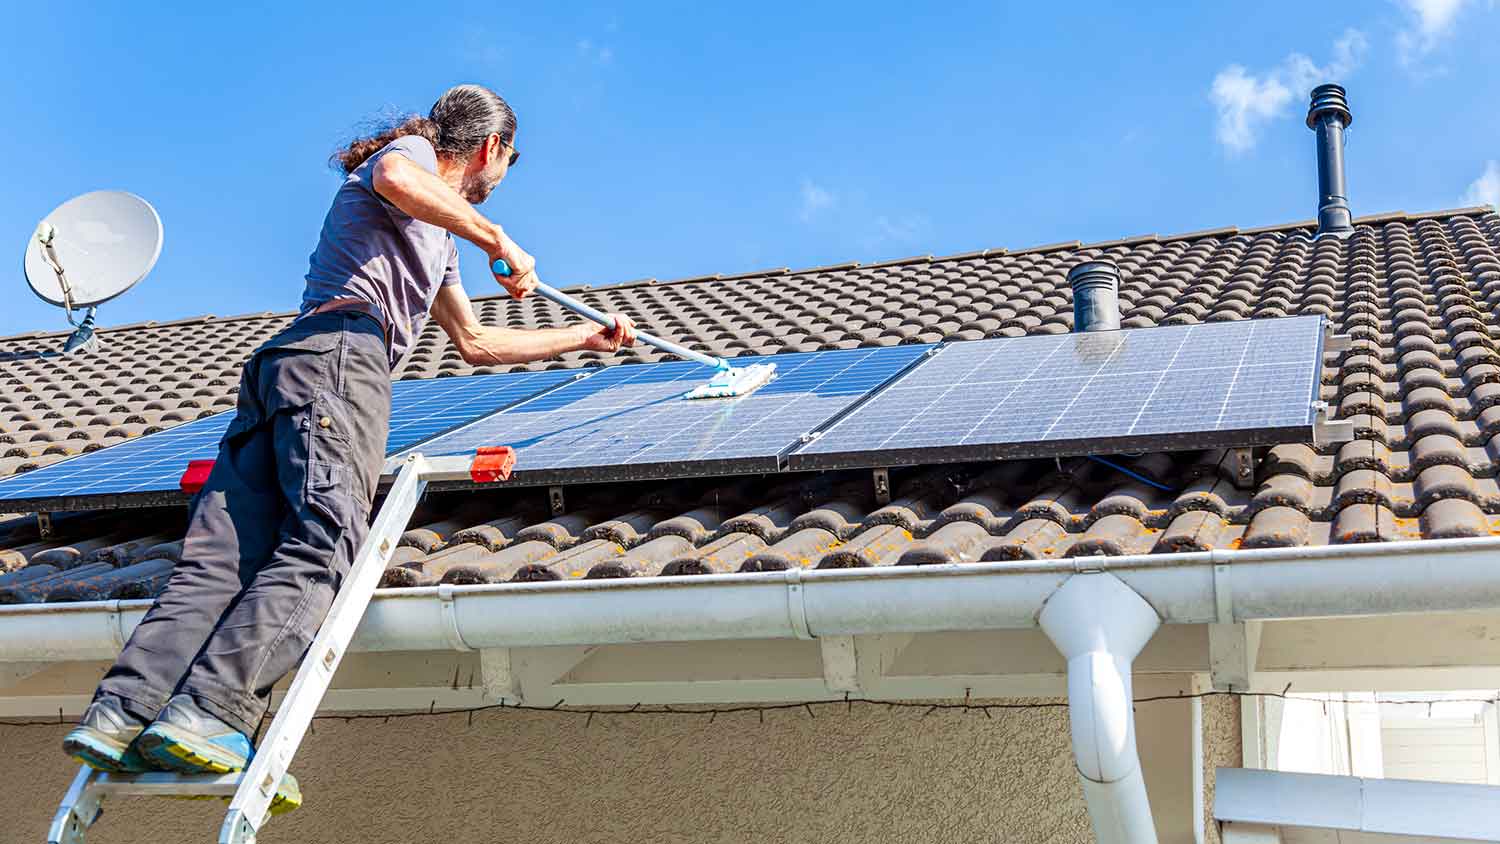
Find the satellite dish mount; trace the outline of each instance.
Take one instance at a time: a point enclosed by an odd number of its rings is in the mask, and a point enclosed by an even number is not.
[[[69,353],[80,347],[94,348],[96,344],[94,336],[94,327],[97,305],[88,305],[82,323],[76,322],[74,318],[75,305],[72,298],[72,290],[65,271],[53,246],[56,235],[56,229],[51,223],[44,221],[39,223],[35,233],[36,239],[40,245],[43,259],[54,272],[63,297],[63,305],[68,322],[77,328],[64,343],[64,354]]]

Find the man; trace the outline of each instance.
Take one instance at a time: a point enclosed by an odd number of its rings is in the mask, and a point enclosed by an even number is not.
[[[172,770],[189,773],[242,771],[252,752],[249,736],[268,705],[271,686],[297,663],[313,638],[363,538],[384,455],[390,404],[390,375],[431,312],[467,363],[485,365],[534,361],[581,349],[611,352],[634,341],[634,325],[621,314],[609,330],[591,324],[528,331],[481,325],[460,283],[455,234],[509,264],[514,273],[497,279],[517,299],[536,286],[535,260],[472,206],[484,202],[518,158],[515,116],[502,97],[479,85],[461,85],[443,93],[427,117],[414,117],[374,137],[358,139],[334,157],[345,173],[312,256],[299,318],[257,350],[243,370],[237,413],[226,431],[211,475],[194,500],[181,560],[167,586],[104,678],[78,727],[65,738],[64,750],[89,766],[112,771]],[[277,807],[285,811],[301,801],[289,776]]]

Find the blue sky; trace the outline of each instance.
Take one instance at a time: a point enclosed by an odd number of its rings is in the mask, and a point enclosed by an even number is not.
[[[1214,4],[945,4],[928,11],[909,3],[603,4],[360,4],[313,11],[314,3],[252,9],[240,4],[143,12],[138,4],[51,4],[0,31],[0,109],[9,128],[0,228],[10,306],[0,310],[0,334],[63,326],[62,315],[25,289],[19,258],[37,220],[70,195],[104,187],[131,190],[151,200],[165,221],[165,249],[151,277],[100,312],[102,324],[294,308],[327,203],[340,180],[325,159],[361,122],[392,110],[424,112],[447,85],[472,80],[498,89],[519,112],[521,162],[483,208],[538,258],[542,278],[563,286],[863,260],[1306,220],[1316,211],[1313,135],[1302,124],[1308,86],[1332,77],[1348,85],[1355,118],[1346,153],[1354,213],[1445,209],[1500,197],[1500,79],[1492,46],[1500,40],[1500,10],[1492,0],[1409,0],[1394,2]],[[463,248],[463,270],[471,296],[495,291],[478,250]]]

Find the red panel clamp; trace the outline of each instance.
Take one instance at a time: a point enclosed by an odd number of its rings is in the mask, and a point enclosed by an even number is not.
[[[508,480],[516,463],[516,456],[514,450],[507,446],[479,447],[470,468],[470,476],[475,483],[485,483]]]
[[[189,495],[197,493],[205,484],[215,463],[213,459],[189,461],[187,468],[181,477],[179,485],[182,492]]]

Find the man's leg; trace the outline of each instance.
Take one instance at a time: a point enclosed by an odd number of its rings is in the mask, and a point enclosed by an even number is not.
[[[65,738],[64,750],[89,765],[108,770],[140,770],[147,766],[129,748],[138,732],[156,716],[229,606],[274,548],[274,532],[282,517],[281,500],[272,470],[274,441],[272,430],[259,426],[255,397],[242,388],[240,409],[221,445],[214,469],[200,494],[194,499],[182,557],[166,587],[105,676],[79,727]]]
[[[279,406],[268,422],[274,438],[275,473],[284,511],[273,551],[209,638],[166,709],[142,738],[143,751],[154,761],[188,770],[236,770],[250,755],[247,736],[268,706],[271,686],[298,663],[317,632],[367,530],[369,510],[383,457],[389,409],[389,379],[382,341],[363,332],[342,331],[337,346],[317,353],[288,353],[267,366],[276,382],[267,385],[266,404]],[[321,374],[327,373],[326,385],[305,402],[280,402],[276,384],[309,385]],[[284,395],[305,396],[300,387]]]
[[[182,557],[162,594],[137,627],[116,662],[100,684],[98,694],[119,697],[131,713],[149,720],[163,707],[225,613],[275,548],[278,529],[284,516],[274,476],[269,470],[273,464],[274,436],[268,425],[224,443],[205,487],[197,496],[184,542]]]

